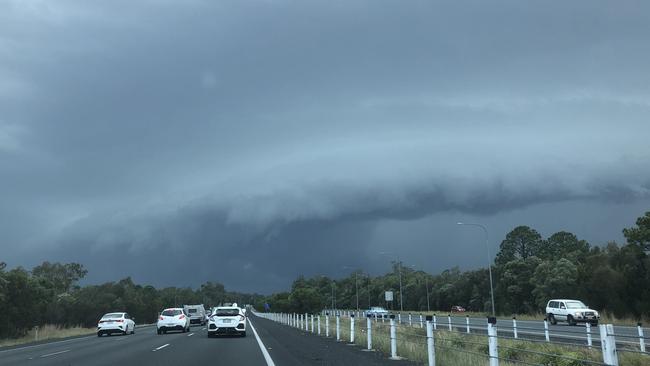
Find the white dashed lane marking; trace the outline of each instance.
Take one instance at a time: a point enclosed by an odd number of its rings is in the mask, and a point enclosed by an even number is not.
[[[64,353],[70,352],[70,350],[64,350],[62,351],[56,352],[43,355],[40,356],[40,358],[50,357],[51,356],[58,355]]]
[[[152,350],[154,352],[155,352],[169,346],[169,344],[164,344],[166,345],[163,345],[157,348]]]

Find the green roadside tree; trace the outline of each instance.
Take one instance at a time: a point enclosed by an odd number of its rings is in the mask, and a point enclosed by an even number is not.
[[[628,243],[634,245],[639,246],[642,250],[646,251],[650,251],[650,211],[647,211],[644,216],[637,218],[636,223],[636,227],[628,228],[623,229],[623,233]]]
[[[566,258],[575,263],[584,260],[589,251],[589,244],[584,240],[579,240],[576,235],[566,231],[563,231],[552,234],[548,239],[544,240],[541,247],[538,255],[541,259],[546,260],[554,261],[560,258]]]
[[[570,297],[574,294],[578,276],[578,271],[576,265],[564,258],[554,261],[547,261],[543,262],[536,268],[530,281],[533,286],[532,294],[535,300],[535,304],[538,309],[543,311],[548,300],[554,298],[563,298]]]
[[[526,260],[528,257],[539,256],[543,241],[541,235],[535,230],[527,226],[518,226],[506,235],[506,238],[500,243],[500,250],[497,255],[495,261],[497,265],[503,265],[514,260],[519,259]]]

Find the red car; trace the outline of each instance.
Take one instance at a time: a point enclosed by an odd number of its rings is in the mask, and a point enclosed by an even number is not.
[[[467,310],[461,306],[453,306],[452,305],[451,310],[452,313],[457,312],[464,312]]]

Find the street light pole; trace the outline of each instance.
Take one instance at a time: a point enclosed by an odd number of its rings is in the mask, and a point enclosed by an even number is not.
[[[430,309],[430,300],[429,293],[428,278],[428,274],[426,274],[425,277],[426,294],[427,298],[427,310],[429,313]]]
[[[358,271],[355,271],[355,281],[356,299],[356,304],[357,312],[359,309],[359,301],[358,282]],[[354,269],[354,267],[350,266],[344,266],[341,268],[348,269]]]
[[[489,247],[488,237],[488,233],[487,228],[483,225],[475,223],[467,223],[459,222],[456,224],[461,225],[476,226],[482,228],[484,232],[485,236],[485,241],[487,252],[488,266],[490,281],[491,302],[492,308],[492,316],[495,317],[495,306],[494,297],[493,282],[493,278],[491,268],[491,257]]]

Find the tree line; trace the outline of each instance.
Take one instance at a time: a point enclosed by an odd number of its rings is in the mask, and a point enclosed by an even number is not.
[[[569,232],[561,231],[544,238],[533,228],[519,225],[506,235],[492,265],[496,311],[502,315],[521,314],[533,314],[543,312],[547,301],[552,298],[571,298],[580,299],[593,308],[621,317],[650,318],[650,211],[636,220],[636,226],[623,229],[625,244],[610,242],[600,246],[593,246]],[[258,299],[257,307],[261,309],[264,303],[270,304],[272,311],[305,313],[319,311],[324,308],[356,309],[358,300],[359,308],[365,309],[371,306],[386,306],[400,309],[399,276],[401,271],[403,309],[423,311],[449,311],[452,306],[459,305],[473,311],[489,313],[491,306],[488,268],[466,271],[455,267],[434,275],[393,262],[392,271],[380,276],[371,276],[359,270],[343,278],[334,279],[322,276],[307,278],[301,276],[294,281],[290,290]],[[384,302],[384,291],[394,291],[395,302]]]
[[[226,291],[223,284],[216,282],[206,282],[197,289],[170,287],[159,289],[149,285],[135,284],[130,277],[116,282],[110,282],[98,285],[79,286],[77,282],[86,276],[87,271],[81,264],[75,263],[66,264],[45,262],[29,271],[20,267],[8,271],[5,263],[0,263],[0,338],[19,337],[35,326],[47,324],[53,324],[65,327],[81,325],[87,327],[95,326],[98,320],[103,314],[114,311],[125,311],[134,317],[138,323],[152,323],[156,321],[159,312],[166,307],[179,306],[186,304],[205,304],[206,307],[226,302],[253,303],[255,295]]]

